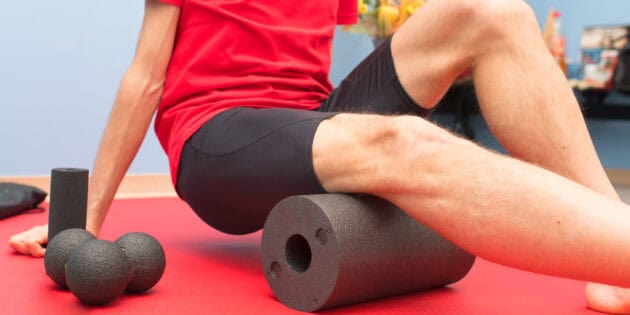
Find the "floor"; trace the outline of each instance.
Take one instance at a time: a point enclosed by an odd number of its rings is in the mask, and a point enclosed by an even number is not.
[[[261,232],[242,236],[226,235],[208,227],[182,202],[175,198],[146,198],[138,199],[115,200],[108,215],[108,220],[101,233],[101,239],[113,241],[125,233],[138,231],[150,234],[162,244],[166,255],[167,265],[164,275],[156,286],[144,294],[134,295],[124,294],[110,304],[98,307],[83,305],[68,291],[57,289],[45,273],[43,261],[16,254],[7,246],[0,246],[0,298],[3,314],[94,314],[169,314],[294,315],[304,314],[283,305],[275,296],[267,282],[261,262]],[[583,292],[584,282],[530,273],[495,264],[479,258],[467,276],[460,281],[445,288],[419,292],[331,309],[320,314],[329,315],[353,315],[374,314],[387,315],[410,314],[445,315],[456,314],[508,314],[512,315],[545,314],[596,314],[585,307]],[[48,212],[34,212],[8,218],[0,222],[0,240],[7,240],[12,233],[46,222]],[[318,256],[314,254],[312,264],[318,264]],[[362,285],[369,287],[369,276]],[[367,258],[364,263],[371,264],[373,260]],[[368,269],[379,273],[378,268]]]

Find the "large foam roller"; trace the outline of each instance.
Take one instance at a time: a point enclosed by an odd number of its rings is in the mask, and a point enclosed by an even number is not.
[[[76,228],[85,229],[86,224],[87,199],[89,170],[80,168],[54,168],[51,173],[50,200],[48,230],[48,240],[50,240],[61,231],[72,228]]]
[[[262,261],[266,278],[274,294],[284,305],[298,310],[310,312],[449,285],[462,279],[472,267],[475,257],[457,247],[431,230],[418,223],[392,204],[380,198],[362,195],[325,194],[294,196],[283,200],[275,206],[269,215],[264,227],[262,239]]]

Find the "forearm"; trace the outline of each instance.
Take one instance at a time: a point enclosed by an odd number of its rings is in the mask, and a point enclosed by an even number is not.
[[[88,199],[87,226],[88,230],[98,235],[117,189],[139,149],[149,127],[151,120],[161,96],[162,82],[153,82],[148,78],[130,69],[123,79],[110,116],[100,142],[89,187]]]
[[[139,149],[161,97],[162,89],[174,44],[174,40],[179,18],[179,7],[153,0],[146,0],[145,5],[145,13],[134,58],[122,81],[99,146],[88,191],[87,218],[86,226],[88,230],[98,236],[102,225],[119,184]],[[39,257],[43,256],[45,251],[42,245],[47,242],[47,226],[37,226],[37,227],[13,236],[9,243],[18,252]]]
[[[127,171],[143,140],[161,97],[166,71],[173,47],[176,29],[179,17],[179,8],[156,1],[147,1],[145,7],[145,16],[136,51],[132,64],[122,80],[118,94],[100,143],[89,188],[88,201],[87,226],[90,231],[98,235],[114,195],[123,177]]]

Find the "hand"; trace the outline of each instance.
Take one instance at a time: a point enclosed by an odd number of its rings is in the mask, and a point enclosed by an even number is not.
[[[43,257],[45,254],[45,248],[42,246],[47,243],[48,231],[48,225],[40,225],[32,228],[28,230],[12,236],[9,240],[9,246],[16,250],[18,252],[24,255],[30,255],[34,257]]]
[[[611,314],[630,314],[630,289],[628,289],[596,283],[588,283],[585,290],[586,296],[586,300],[588,307],[596,311]]]

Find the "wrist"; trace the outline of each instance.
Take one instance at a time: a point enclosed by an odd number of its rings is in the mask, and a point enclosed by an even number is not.
[[[98,238],[98,237],[100,233],[100,226],[96,226],[92,224],[87,223],[86,226],[86,230],[91,233]]]

